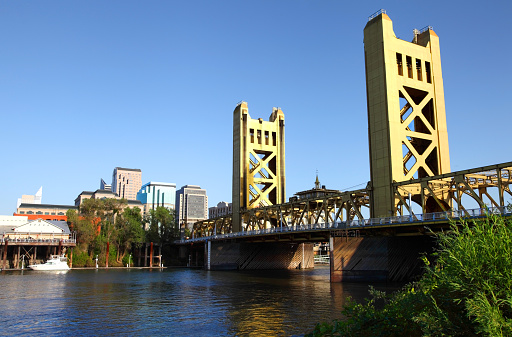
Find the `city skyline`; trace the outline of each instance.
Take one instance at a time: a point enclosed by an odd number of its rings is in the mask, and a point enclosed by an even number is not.
[[[0,12],[1,42],[5,49],[1,69],[5,80],[0,82],[0,110],[5,131],[0,135],[4,164],[0,170],[4,178],[0,195],[0,215],[15,213],[16,199],[44,188],[44,203],[70,205],[79,193],[85,190],[96,190],[100,177],[108,177],[114,167],[130,167],[142,170],[142,183],[153,181],[173,182],[178,186],[193,184],[206,189],[212,206],[222,201],[231,202],[232,152],[232,113],[239,101],[247,101],[252,117],[267,120],[274,107],[280,107],[286,116],[286,198],[313,185],[317,169],[321,183],[330,189],[347,190],[364,187],[370,179],[363,32],[368,16],[383,7],[392,20],[397,38],[412,41],[412,30],[431,25],[440,39],[451,169],[455,171],[510,161],[510,152],[506,147],[508,107],[506,99],[511,71],[505,58],[512,49],[500,36],[505,32],[510,4],[503,2],[455,4],[435,1],[426,6],[418,3],[384,5],[379,2],[349,5],[333,1],[314,3],[289,1],[248,3],[224,2],[220,5],[201,1],[179,4],[160,2],[142,5],[135,2],[93,3],[29,3],[4,2]]]

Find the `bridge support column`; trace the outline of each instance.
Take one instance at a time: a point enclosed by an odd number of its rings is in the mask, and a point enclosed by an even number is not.
[[[265,269],[305,269],[314,267],[313,244],[309,243],[269,242],[250,243],[240,242],[233,243],[223,242],[211,242],[208,249],[209,253],[205,252],[209,257],[209,264],[205,261],[205,268],[213,270],[229,270],[244,269],[248,270]]]
[[[205,269],[207,270],[211,270],[211,241],[207,241],[206,243],[205,241]]]
[[[365,282],[408,281],[420,275],[422,271],[423,263],[420,258],[422,254],[431,252],[434,244],[433,240],[427,236],[389,237],[340,237],[330,236],[330,276],[331,282],[343,282],[347,281],[358,282]]]

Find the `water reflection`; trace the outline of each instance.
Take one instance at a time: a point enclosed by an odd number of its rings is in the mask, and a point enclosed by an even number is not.
[[[330,284],[328,267],[321,266],[312,270],[229,272],[220,272],[183,269],[149,270],[73,270],[65,274],[43,273],[30,271],[1,273],[0,278],[0,300],[4,305],[4,313],[0,319],[2,326],[12,334],[46,335],[50,334],[81,335],[119,334],[124,335],[166,335],[175,334],[201,336],[220,335],[256,335],[260,336],[291,335],[300,335],[311,330],[317,322],[341,318],[341,310],[347,296],[360,300],[368,295],[366,284]]]

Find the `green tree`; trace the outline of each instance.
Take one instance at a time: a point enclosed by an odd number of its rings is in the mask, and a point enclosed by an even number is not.
[[[96,226],[94,222],[94,218],[85,217],[81,215],[74,210],[67,210],[66,215],[68,220],[67,220],[70,226],[70,230],[76,232],[77,238],[77,244],[82,250],[87,252],[91,244],[94,240],[97,235]]]
[[[141,211],[137,206],[133,208],[125,208],[121,215],[117,219],[116,225],[117,231],[116,240],[117,252],[116,261],[121,263],[128,252],[129,253],[133,245],[139,246],[145,241],[145,233],[143,226]]]
[[[147,230],[146,237],[148,242],[154,242],[159,244],[162,246],[170,243],[179,238],[179,229],[177,224],[175,210],[170,210],[164,207],[159,206],[155,210],[151,210],[145,220],[149,227]]]
[[[90,199],[84,200],[79,209],[78,213],[72,210],[67,212],[68,217],[68,221],[72,230],[76,231],[77,235],[77,255],[81,254],[83,261],[83,252],[87,252],[89,259],[86,264],[89,265],[95,255],[99,255],[101,261],[105,261],[107,243],[110,243],[109,261],[116,262],[120,265],[123,258],[130,250],[133,244],[139,244],[144,242],[144,233],[141,214],[139,208],[131,209],[127,207],[127,203],[125,199]]]

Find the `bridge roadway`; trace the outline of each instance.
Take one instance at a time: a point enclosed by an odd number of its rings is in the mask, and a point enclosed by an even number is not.
[[[489,214],[499,214],[508,217],[512,216],[512,209],[508,207],[494,207],[490,208],[479,208],[466,210],[407,215],[390,217],[374,218],[344,222],[340,221],[328,223],[319,223],[304,225],[274,227],[270,228],[215,235],[189,239],[183,239],[174,243],[187,244],[211,241],[227,241],[231,240],[253,242],[292,241],[293,242],[314,242],[329,241],[330,236],[405,236],[428,235],[430,231],[435,232],[441,229],[447,229],[451,221],[472,220],[482,218]]]
[[[347,221],[325,222],[287,226],[279,226],[232,233],[220,234],[176,241],[179,246],[181,258],[188,258],[188,266],[203,267],[208,270],[281,269],[314,268],[313,242],[329,242],[330,270],[330,282],[353,281],[357,282],[376,281],[402,282],[411,280],[422,272],[423,265],[420,258],[425,253],[429,254],[435,246],[432,233],[448,229],[452,222],[458,223],[483,218],[488,214],[498,214],[508,217],[512,217],[512,210],[509,206],[442,212]]]

